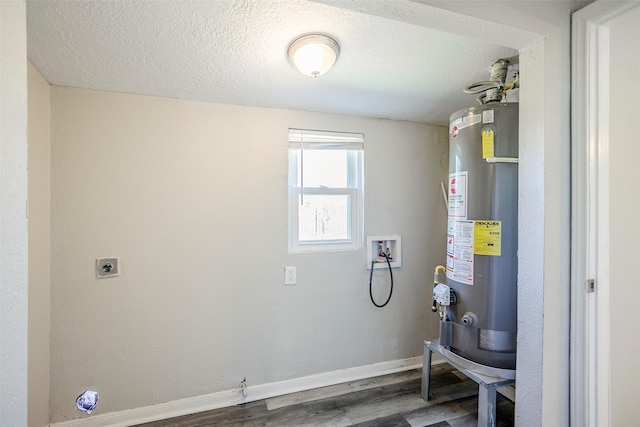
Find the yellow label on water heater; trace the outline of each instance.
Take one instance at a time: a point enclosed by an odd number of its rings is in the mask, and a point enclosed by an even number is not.
[[[493,129],[489,127],[485,127],[482,131],[482,147],[483,159],[495,157],[494,152],[494,133]]]
[[[501,256],[501,221],[485,220],[474,220],[474,254],[478,255]]]

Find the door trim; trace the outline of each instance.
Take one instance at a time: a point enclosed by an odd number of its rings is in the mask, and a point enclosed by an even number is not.
[[[608,22],[640,5],[638,1],[612,2],[600,0],[572,14],[572,23],[572,215],[571,310],[570,413],[572,426],[610,426],[610,344],[608,339],[610,330],[609,235],[609,35]],[[595,291],[588,294],[585,283],[590,279],[595,279]]]

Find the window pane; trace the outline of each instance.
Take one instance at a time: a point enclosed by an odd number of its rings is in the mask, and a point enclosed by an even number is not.
[[[348,150],[304,150],[302,157],[304,178],[304,187],[327,188],[346,188],[348,183],[347,164],[347,160]],[[300,181],[300,165],[298,165],[298,173],[297,186],[301,186]]]
[[[299,210],[299,241],[344,240],[350,240],[349,225],[349,211],[350,195],[302,195],[298,202]]]

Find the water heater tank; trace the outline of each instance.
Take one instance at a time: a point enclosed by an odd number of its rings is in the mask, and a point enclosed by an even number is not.
[[[517,276],[518,118],[518,103],[491,103],[458,111],[451,116],[449,133],[450,149],[448,192],[447,284],[454,292],[456,297],[440,327],[440,343],[449,350],[464,358],[480,364],[503,369],[515,369],[517,321]]]

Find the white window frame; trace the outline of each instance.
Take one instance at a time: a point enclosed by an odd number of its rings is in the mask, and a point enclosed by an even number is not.
[[[289,252],[309,252],[355,250],[362,248],[364,196],[363,198],[364,138],[363,134],[298,129],[289,129],[289,169],[288,173],[289,205],[288,213],[289,221]],[[301,195],[347,195],[350,201],[349,206],[349,223],[347,239],[329,240],[299,241],[299,204]],[[348,172],[346,188],[324,188],[310,187],[298,186],[298,166],[304,159],[304,152],[311,150],[348,150],[347,161],[347,168]]]

